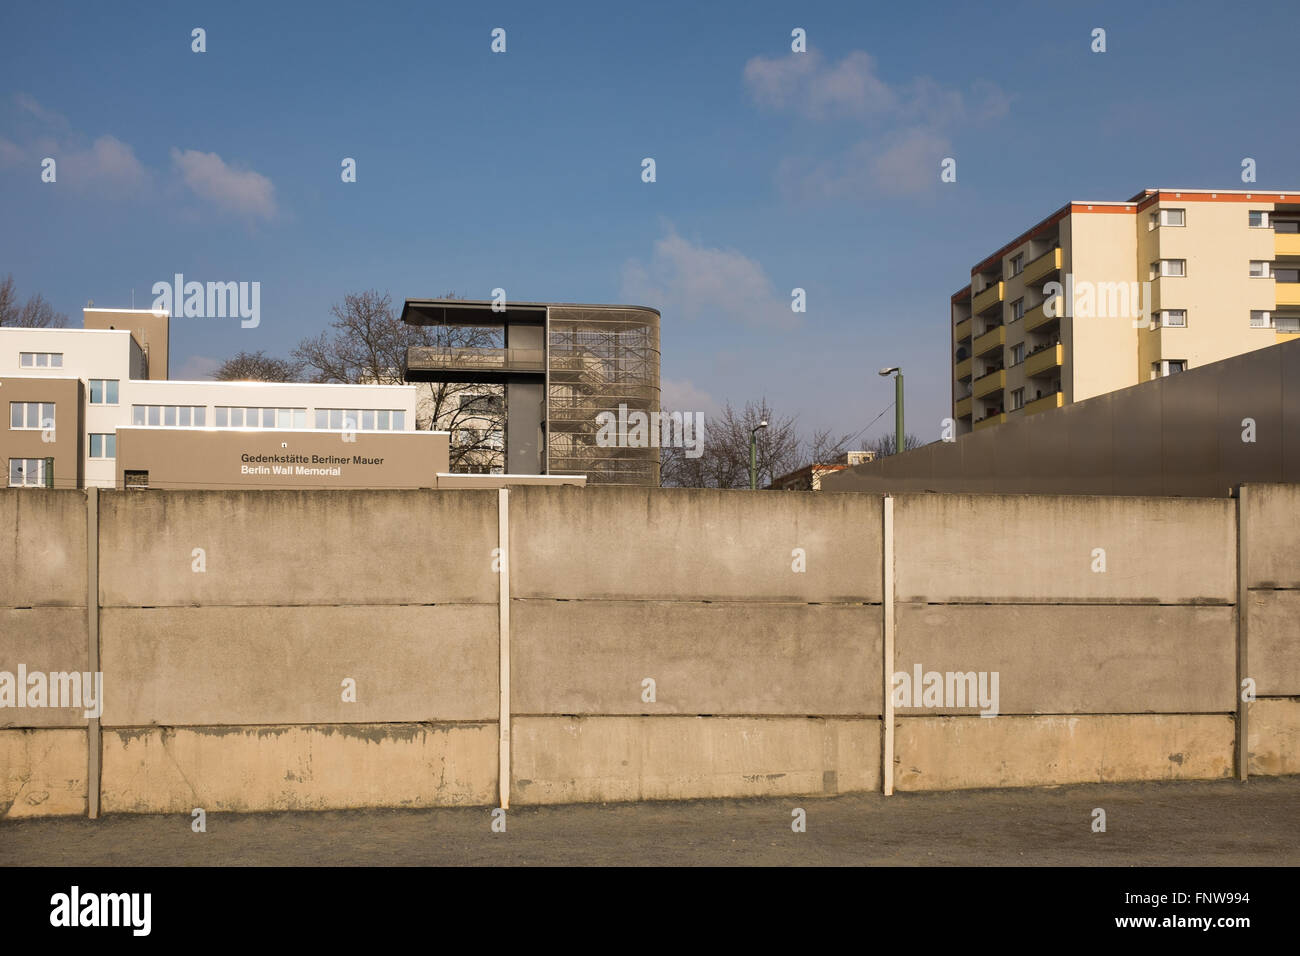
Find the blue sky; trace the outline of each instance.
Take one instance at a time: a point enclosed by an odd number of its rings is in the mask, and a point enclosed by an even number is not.
[[[198,377],[235,351],[263,349],[280,355],[327,324],[330,305],[349,291],[378,287],[400,300],[446,293],[486,299],[497,286],[515,300],[629,302],[661,308],[665,404],[701,411],[762,396],[805,426],[858,432],[892,400],[892,385],[875,370],[901,364],[907,373],[909,429],[932,441],[948,408],[948,296],[967,282],[969,266],[1070,199],[1121,200],[1150,185],[1239,188],[1242,157],[1256,159],[1260,187],[1300,188],[1300,126],[1286,101],[1300,4],[1004,3],[981,13],[972,4],[688,3],[243,4],[6,3],[0,15],[0,276],[12,272],[21,295],[39,291],[78,325],[82,305],[148,307],[152,285],[180,272],[197,281],[260,281],[261,326],[247,330],[231,319],[175,319],[171,374]],[[58,182],[40,182],[42,157],[58,159]],[[939,182],[942,158],[957,159],[957,183]],[[807,30],[808,53],[791,53],[791,29]],[[357,159],[357,183],[341,182],[342,158]],[[790,311],[792,288],[806,289],[807,313]],[[657,182],[641,182],[642,158],[655,158]],[[1106,53],[1089,50],[1094,27],[1106,29]],[[490,52],[494,27],[506,29],[506,53]],[[191,52],[192,28],[206,30],[207,52]],[[865,436],[893,427],[887,414]]]

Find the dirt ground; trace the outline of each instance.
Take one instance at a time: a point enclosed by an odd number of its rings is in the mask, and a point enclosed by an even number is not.
[[[1072,786],[1044,789],[720,801],[521,807],[508,811],[506,833],[492,833],[489,808],[307,812],[263,814],[208,814],[206,833],[192,833],[190,815],[109,815],[97,821],[69,818],[0,822],[0,865],[303,865],[338,866],[361,865],[1004,865],[1211,866],[1300,865],[1300,776],[1236,781]],[[1092,832],[1093,808],[1106,810],[1106,833]],[[806,810],[806,832],[792,832],[792,809]]]

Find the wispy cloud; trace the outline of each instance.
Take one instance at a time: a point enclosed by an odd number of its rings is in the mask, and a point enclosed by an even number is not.
[[[763,109],[821,123],[839,121],[853,142],[828,158],[790,157],[778,165],[778,184],[790,198],[836,200],[918,196],[937,188],[940,162],[953,152],[950,136],[954,130],[984,123],[1008,114],[1011,99],[994,84],[978,80],[965,89],[943,84],[925,75],[892,84],[879,75],[875,59],[863,51],[853,51],[838,62],[830,62],[816,50],[777,58],[753,57],[745,66],[742,77],[753,101]]]
[[[790,327],[798,324],[798,315],[792,312],[789,299],[779,295],[762,267],[755,261],[735,250],[707,247],[684,238],[672,232],[656,241],[649,261],[631,260],[624,265],[622,291],[623,298],[690,320],[718,319],[751,325],[774,327]]]
[[[184,182],[195,195],[225,210],[244,217],[269,219],[274,217],[277,211],[273,185],[270,179],[257,172],[228,165],[218,154],[172,148],[171,157]]]
[[[803,201],[829,201],[920,196],[930,191],[936,182],[941,159],[952,154],[952,145],[946,138],[926,129],[914,128],[858,142],[828,159],[819,160],[797,157],[784,160],[778,168],[778,184],[788,199]]]
[[[662,379],[661,384],[661,405],[664,409],[682,411],[697,411],[712,415],[720,411],[721,405],[714,397],[688,380]]]
[[[28,165],[34,180],[41,174],[43,159],[55,159],[56,183],[81,193],[92,193],[103,198],[120,199],[137,194],[150,180],[150,174],[129,145],[110,135],[102,135],[87,144],[87,138],[74,131],[64,116],[43,106],[30,94],[18,93],[12,98],[19,111],[27,117],[27,138],[19,140],[0,140],[0,168],[13,168]]]
[[[31,94],[20,92],[13,95],[14,104],[22,111],[32,116],[43,126],[53,129],[67,130],[71,128],[68,120],[62,114],[44,107]]]

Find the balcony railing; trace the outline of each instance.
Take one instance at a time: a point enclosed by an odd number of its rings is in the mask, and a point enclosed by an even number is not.
[[[1006,376],[1005,370],[1001,369],[975,380],[972,384],[972,394],[976,397],[982,397],[1005,388]]]
[[[955,341],[960,342],[971,337],[973,321],[970,317],[954,325],[954,337]]]
[[[972,302],[972,313],[981,314],[993,306],[1003,301],[1005,292],[1005,283],[1000,281],[992,284],[983,291],[973,297]]]
[[[1026,286],[1031,286],[1055,272],[1060,270],[1062,262],[1062,250],[1057,247],[1038,257],[1026,265],[1022,273],[1023,279]]]
[[[972,365],[973,361],[970,357],[956,363],[955,368],[955,379],[961,381],[970,378],[972,371]]]
[[[1276,256],[1300,256],[1300,233],[1290,233],[1276,232],[1274,240],[1274,252]]]
[[[979,430],[983,428],[992,426],[1006,421],[1006,417],[1005,413],[996,413],[988,416],[975,422],[973,426],[973,430]]]
[[[1063,392],[1057,391],[1029,402],[1024,407],[1024,414],[1030,415],[1054,408],[1060,408],[1063,404]]]
[[[954,417],[959,419],[971,417],[973,401],[971,396],[957,399],[954,405]]]
[[[1005,337],[1006,331],[1005,326],[999,326],[974,339],[973,354],[979,356],[993,350],[1002,348],[1005,344]]]
[[[1047,315],[1046,308],[1048,302],[1056,302],[1055,308],[1059,313],[1063,307],[1062,297],[1058,296],[1047,300],[1025,313],[1023,320],[1025,331],[1032,331],[1042,326],[1059,321],[1059,315]]]
[[[1035,376],[1063,366],[1064,349],[1062,344],[1058,343],[1035,352],[1026,358],[1024,364],[1024,372],[1026,376]]]
[[[1300,282],[1275,281],[1275,301],[1277,306],[1300,306]],[[1275,270],[1275,277],[1278,272]]]
[[[541,349],[503,348],[499,349],[477,348],[417,347],[407,349],[407,369],[431,371],[448,369],[520,371],[545,371],[545,352]]]

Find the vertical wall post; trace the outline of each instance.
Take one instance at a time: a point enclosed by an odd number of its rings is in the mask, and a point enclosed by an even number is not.
[[[87,667],[92,677],[100,671],[99,636],[98,558],[98,488],[86,488],[86,556],[87,578],[86,601],[88,645]],[[101,717],[88,718],[87,732],[88,754],[87,777],[88,818],[97,820],[100,810],[101,766]],[[102,692],[98,705],[102,715],[103,704]]]
[[[894,499],[886,494],[883,499],[883,533],[882,550],[883,584],[882,594],[883,622],[882,683],[883,687],[882,712],[883,716],[882,757],[882,789],[884,795],[892,795],[894,780],[894,714],[892,698],[892,673],[894,664],[895,620],[894,581]]]
[[[499,655],[500,659],[499,688],[499,799],[501,809],[508,809],[511,777],[510,755],[511,749],[510,704],[510,593],[509,570],[509,490],[501,487],[498,493],[499,605]]]
[[[1249,494],[1248,485],[1239,485],[1236,500],[1237,548],[1237,615],[1237,659],[1235,695],[1237,711],[1236,742],[1237,774],[1239,780],[1244,781],[1248,778],[1249,759],[1248,723],[1249,705],[1243,698],[1243,681],[1249,676],[1248,661],[1248,632],[1250,601],[1248,554],[1249,537],[1247,500]]]

